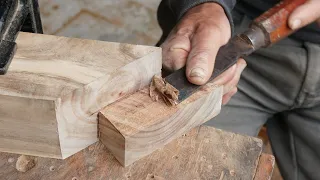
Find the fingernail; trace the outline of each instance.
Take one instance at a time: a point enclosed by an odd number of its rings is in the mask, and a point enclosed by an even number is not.
[[[193,69],[192,69],[189,76],[192,77],[198,77],[204,79],[206,75],[203,69],[201,68],[195,68]]]
[[[290,27],[291,25],[291,29],[295,29],[299,28],[301,24],[301,20],[300,19],[296,19],[291,23]]]

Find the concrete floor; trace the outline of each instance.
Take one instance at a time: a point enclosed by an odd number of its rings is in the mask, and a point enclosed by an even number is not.
[[[40,11],[45,35],[46,34],[82,38],[125,43],[147,45],[154,45],[160,37],[161,31],[158,25],[156,17],[156,13],[160,0],[39,0]]]

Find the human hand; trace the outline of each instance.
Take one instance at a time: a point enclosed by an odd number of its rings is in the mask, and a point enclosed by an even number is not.
[[[214,67],[215,58],[220,47],[226,44],[230,38],[231,34],[231,30],[229,21],[223,9],[219,4],[213,3],[204,3],[189,10],[184,16],[179,23],[171,32],[166,40],[161,46],[163,50],[163,65],[165,70],[174,71],[186,66],[186,76],[190,82],[198,85],[202,85],[206,83],[212,74]],[[215,84],[224,86],[223,104],[226,104],[237,91],[237,85],[242,72],[246,66],[246,62],[241,58],[237,63],[214,80]]]
[[[315,21],[317,21],[317,22],[320,27],[320,9],[319,11],[320,5],[320,0],[308,0],[307,2],[296,9],[293,12],[290,16],[288,22],[290,28],[294,30],[298,29],[302,27]]]

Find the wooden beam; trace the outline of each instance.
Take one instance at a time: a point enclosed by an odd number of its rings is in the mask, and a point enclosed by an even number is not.
[[[161,48],[115,43],[81,39],[26,33],[21,32],[16,40],[18,48],[7,75],[0,77],[0,151],[39,156],[59,158],[65,158],[83,149],[98,140],[97,135],[97,114],[100,109],[113,102],[148,85],[154,75],[161,73]]]
[[[151,100],[149,93],[149,86],[133,94],[126,98],[111,104],[99,112],[99,136],[101,141],[115,156],[123,166],[127,166],[145,156],[162,147],[177,137],[182,135],[192,128],[197,126],[213,118],[220,112],[222,97],[222,87],[217,87],[213,83],[209,83],[199,91],[178,105],[170,107],[166,105],[160,97],[158,101]]]

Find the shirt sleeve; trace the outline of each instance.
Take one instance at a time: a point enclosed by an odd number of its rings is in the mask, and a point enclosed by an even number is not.
[[[231,30],[233,33],[233,22],[231,12],[234,7],[236,3],[236,0],[162,0],[159,6],[157,14],[159,24],[163,31],[163,35],[159,43],[157,44],[159,44],[164,40],[171,30],[175,25],[183,16],[188,10],[194,7],[203,3],[207,3],[211,2],[220,4],[223,8],[229,20],[231,26]]]

